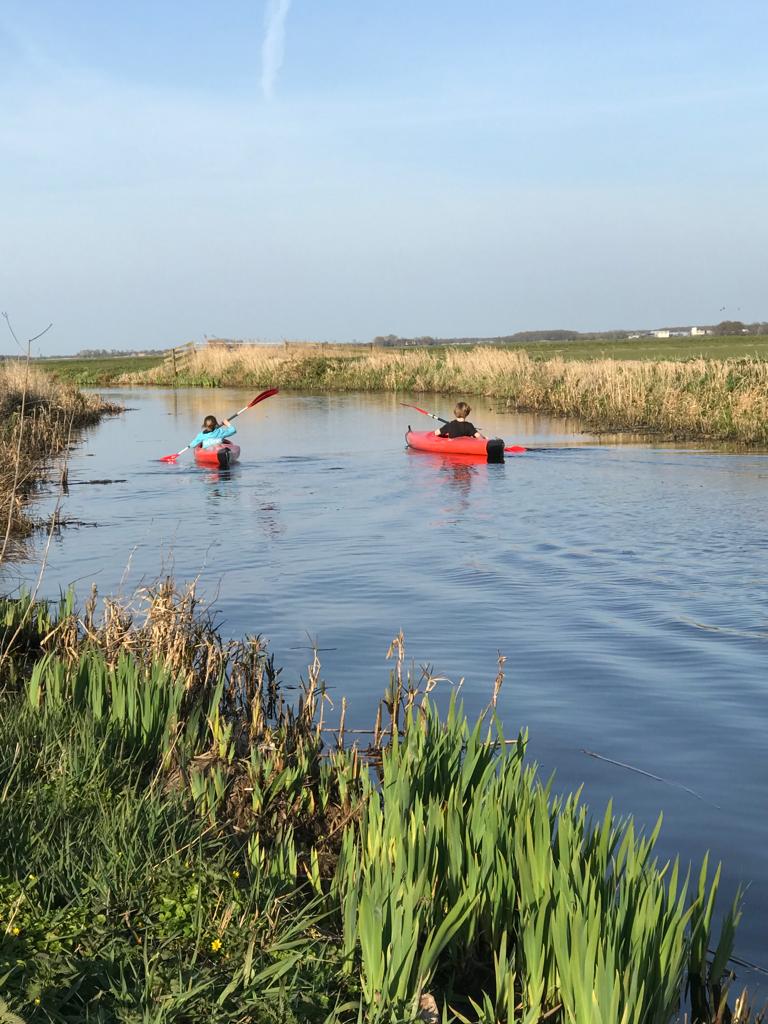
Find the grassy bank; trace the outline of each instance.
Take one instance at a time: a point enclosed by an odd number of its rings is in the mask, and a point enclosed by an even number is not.
[[[256,637],[225,645],[196,605],[194,594],[165,584],[145,594],[135,612],[108,601],[98,615],[94,600],[80,617],[66,600],[57,611],[22,600],[0,605],[0,989],[8,1011],[28,1022],[386,1022],[428,1020],[457,1024],[672,1022],[688,990],[696,1021],[724,1020],[726,969],[739,910],[726,910],[720,935],[710,933],[719,872],[657,865],[654,839],[607,811],[594,822],[578,794],[561,800],[525,759],[525,735],[506,743],[492,710],[471,726],[455,697],[439,715],[430,694],[434,680],[413,681],[404,670],[403,638],[396,638],[389,684],[365,751],[344,743],[343,733],[325,729],[323,688],[315,660],[295,702],[286,704],[273,663]]]
[[[768,445],[768,363],[759,359],[667,361],[533,359],[524,351],[491,348],[400,351],[347,352],[341,346],[327,350],[256,346],[234,351],[208,350],[192,353],[174,380],[177,385],[280,387],[303,389],[420,392],[441,392],[452,395],[482,395],[501,400],[511,408],[580,418],[596,429],[653,432],[672,437],[707,438]],[[165,366],[123,380],[172,386],[174,379]]]
[[[78,430],[96,423],[106,414],[118,411],[116,406],[105,403],[96,395],[84,395],[72,386],[59,383],[22,361],[0,364],[0,443],[3,449],[2,467],[0,471],[0,544],[5,548],[2,540],[25,535],[33,529],[33,524],[24,511],[25,503],[43,479],[52,458],[64,450],[76,436]]]

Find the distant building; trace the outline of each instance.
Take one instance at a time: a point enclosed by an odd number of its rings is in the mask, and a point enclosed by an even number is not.
[[[652,332],[653,336],[657,338],[669,338],[671,333],[669,329],[659,329],[661,330],[656,330]]]
[[[701,327],[692,327],[690,331],[691,336],[701,336],[708,335],[712,333],[710,329],[705,328]]]

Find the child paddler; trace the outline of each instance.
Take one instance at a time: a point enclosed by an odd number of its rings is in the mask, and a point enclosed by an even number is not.
[[[206,449],[221,443],[227,443],[226,439],[237,433],[236,427],[232,426],[229,421],[224,418],[220,425],[215,416],[205,416],[201,430],[189,444],[188,448],[194,448],[199,445]]]
[[[480,432],[467,418],[471,412],[470,406],[465,402],[462,401],[457,403],[454,409],[454,413],[455,419],[444,425],[434,431],[435,435],[449,438],[470,437],[485,438],[485,435]]]

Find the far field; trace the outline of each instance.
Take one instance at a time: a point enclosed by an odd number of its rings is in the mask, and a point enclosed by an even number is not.
[[[524,348],[532,358],[552,358],[556,356],[577,360],[606,359],[673,360],[677,361],[696,358],[721,359],[755,358],[768,359],[768,335],[743,336],[680,337],[667,339],[647,338],[611,342],[599,341],[554,342],[539,342],[522,345],[503,345],[499,348]]]
[[[114,384],[121,375],[127,373],[136,373],[154,368],[162,362],[162,356],[119,356],[111,357],[82,358],[78,357],[51,358],[35,360],[35,365],[45,372],[62,381],[73,383],[79,386],[105,386]]]

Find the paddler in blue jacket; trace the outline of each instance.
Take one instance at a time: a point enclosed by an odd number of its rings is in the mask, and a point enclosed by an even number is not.
[[[203,422],[202,429],[191,442],[190,440],[188,447],[193,448],[201,445],[204,449],[212,447],[223,442],[237,432],[236,427],[232,426],[227,419],[223,419],[220,425],[215,416],[206,416]]]

